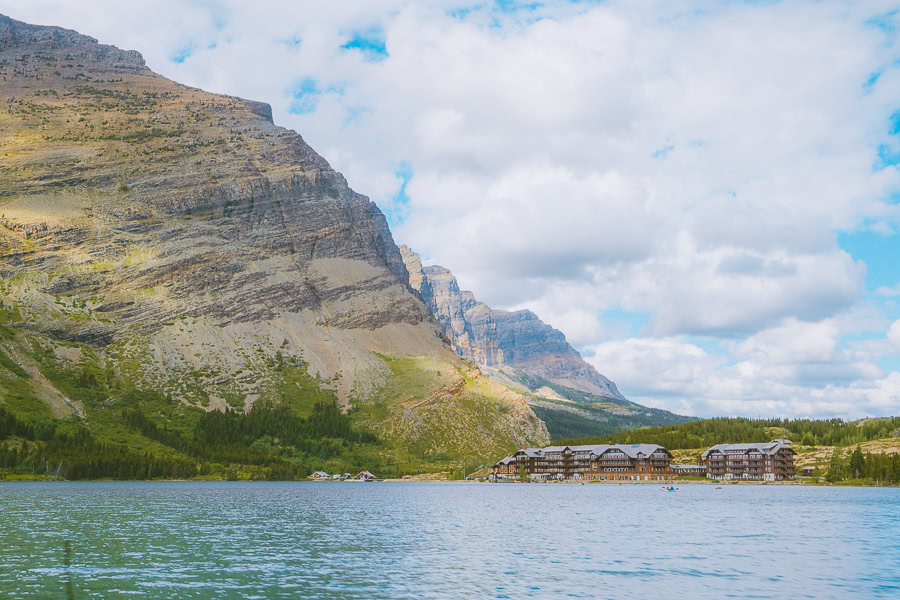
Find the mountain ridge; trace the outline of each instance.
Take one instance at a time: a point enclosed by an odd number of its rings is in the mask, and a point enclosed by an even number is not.
[[[531,310],[508,311],[496,310],[477,300],[471,291],[461,290],[452,271],[437,265],[423,266],[420,256],[402,243],[399,248],[409,274],[409,283],[433,313],[453,349],[462,357],[473,362],[490,378],[523,394],[534,411],[547,425],[552,438],[609,434],[621,429],[682,423],[691,419],[664,410],[645,407],[630,401],[620,393],[615,383],[600,373],[571,346],[562,332],[545,323]]]
[[[355,424],[376,433],[383,444],[379,461],[403,459],[410,468],[434,469],[486,457],[521,444],[546,442],[548,432],[521,396],[491,381],[459,359],[445,341],[431,313],[409,287],[407,271],[382,212],[357,191],[295,132],[275,125],[268,104],[206,92],[170,81],[148,69],[139,53],[99,44],[93,38],[58,28],[29,25],[0,15],[0,156],[0,341],[0,403],[34,418],[74,419],[96,435],[119,439],[121,426],[111,415],[120,410],[150,410],[149,419],[179,427],[196,419],[196,411],[231,410],[247,413],[258,403],[286,403],[304,415],[331,393]]]
[[[448,269],[437,265],[423,266],[419,255],[402,243],[399,248],[409,274],[410,286],[419,292],[436,317],[458,353],[483,367],[523,369],[531,374],[580,391],[626,401],[613,382],[601,374],[580,355],[567,341],[563,333],[545,323],[530,309],[512,311],[496,310],[477,300],[471,291],[461,290],[455,277]]]

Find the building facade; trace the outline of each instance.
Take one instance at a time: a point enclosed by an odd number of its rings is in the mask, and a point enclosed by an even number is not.
[[[679,476],[696,476],[702,477],[706,475],[706,465],[701,463],[699,464],[672,464],[670,467],[675,474]]]
[[[672,456],[664,447],[653,444],[621,445],[552,446],[544,448],[524,448],[498,462],[493,469],[494,478],[514,478],[523,477],[534,481],[553,480],[657,481],[671,479],[675,476],[670,467]]]
[[[706,463],[706,476],[712,479],[732,479],[777,481],[794,478],[793,452],[790,440],[778,439],[767,443],[729,444],[718,444],[706,450],[702,455]]]

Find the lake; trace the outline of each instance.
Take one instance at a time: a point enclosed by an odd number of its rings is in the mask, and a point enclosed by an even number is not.
[[[0,482],[0,597],[5,598],[389,599],[410,598],[571,598],[658,599],[783,598],[847,599],[900,598],[900,489],[729,485],[684,485],[672,494],[655,485],[547,485],[444,483],[47,482],[43,483]]]

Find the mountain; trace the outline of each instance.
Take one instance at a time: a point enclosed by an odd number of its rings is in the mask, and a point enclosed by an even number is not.
[[[461,290],[454,275],[442,266],[422,266],[421,257],[407,246],[399,245],[400,252],[409,275],[409,285],[419,293],[441,326],[451,346],[460,356],[473,362],[492,379],[510,386],[525,395],[536,414],[545,421],[553,439],[602,435],[629,428],[682,423],[691,419],[662,410],[644,407],[626,399],[612,382],[584,360],[567,341],[563,333],[542,321],[530,310],[509,311],[494,310],[484,303],[476,300],[473,292]]]
[[[581,358],[580,354],[567,342],[564,334],[543,322],[530,309],[511,312],[492,309],[484,303],[476,300],[472,292],[460,290],[455,276],[448,270],[440,266],[423,266],[419,255],[404,245],[400,245],[401,255],[408,272],[410,286],[420,293],[426,305],[430,307],[453,347],[459,355],[485,367],[495,367],[501,373],[516,380],[518,370],[566,387],[598,396],[621,400],[625,400],[614,384]]]
[[[546,443],[547,431],[520,395],[494,383],[455,355],[420,297],[408,286],[408,273],[381,211],[342,177],[296,133],[275,125],[268,104],[205,92],[173,82],[151,71],[137,51],[124,51],[67,29],[29,25],[0,15],[0,328],[0,402],[21,417],[73,419],[96,438],[122,441],[120,411],[141,410],[155,424],[189,432],[203,412],[230,409],[244,414],[258,404],[286,404],[303,417],[321,400],[337,401],[358,429],[375,433],[381,445],[371,453],[381,462],[428,470],[488,458],[518,445]],[[149,448],[164,454],[173,448],[154,442]]]

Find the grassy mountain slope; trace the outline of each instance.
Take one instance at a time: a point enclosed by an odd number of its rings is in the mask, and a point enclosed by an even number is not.
[[[493,379],[503,381],[525,397],[529,405],[546,424],[552,440],[609,435],[620,431],[638,428],[684,423],[694,419],[659,409],[645,407],[619,397],[603,396],[567,387],[523,371],[505,368],[488,370]]]

